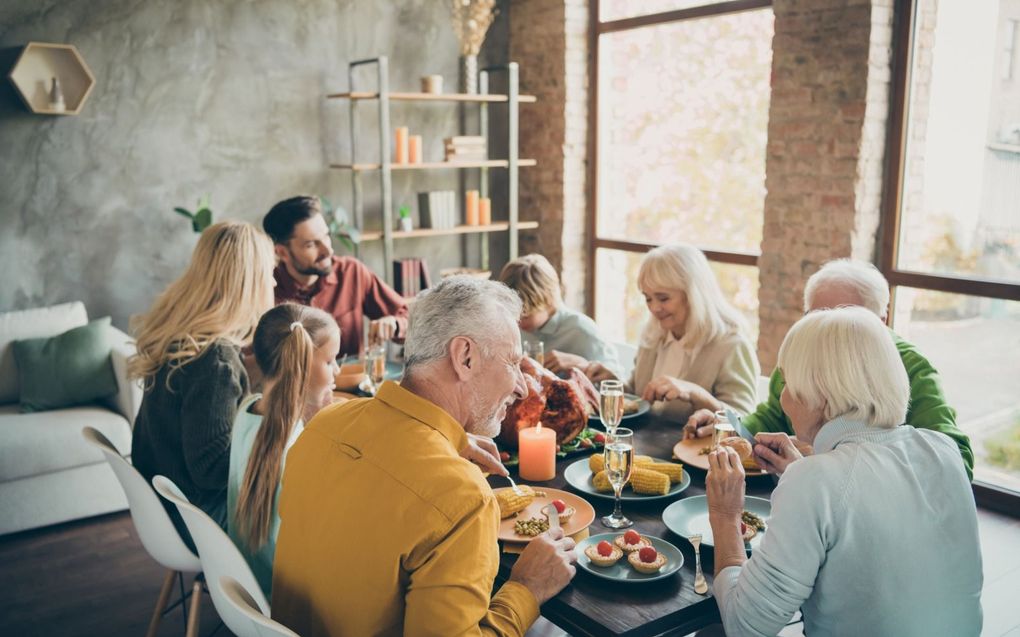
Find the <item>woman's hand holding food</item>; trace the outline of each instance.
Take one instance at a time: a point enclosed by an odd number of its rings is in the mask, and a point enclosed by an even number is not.
[[[649,401],[660,401],[681,400],[689,402],[697,408],[704,408],[714,411],[722,408],[721,404],[704,388],[694,383],[669,376],[662,375],[654,379],[647,384],[643,393],[642,398]]]
[[[757,443],[752,451],[756,461],[766,472],[774,474],[781,475],[792,462],[801,459],[803,455],[789,435],[782,433],[760,432],[755,437]]]
[[[589,362],[587,366],[583,368],[583,371],[588,378],[597,386],[603,380],[617,379],[616,375],[601,363],[597,362]]]
[[[576,368],[584,369],[589,365],[589,361],[578,355],[562,352],[557,350],[553,350],[545,354],[544,361],[544,367],[553,373],[558,375],[567,372],[571,369]]]

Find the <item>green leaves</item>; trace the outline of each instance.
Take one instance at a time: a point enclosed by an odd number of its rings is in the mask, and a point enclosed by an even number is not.
[[[357,227],[350,223],[347,211],[341,206],[334,207],[327,198],[319,196],[321,205],[330,235],[344,245],[348,252],[354,252],[361,241],[362,233]]]
[[[181,215],[190,219],[192,223],[193,232],[200,233],[213,223],[213,213],[210,207],[210,196],[206,193],[198,200],[196,210],[194,213],[182,207],[175,207],[174,211]]]

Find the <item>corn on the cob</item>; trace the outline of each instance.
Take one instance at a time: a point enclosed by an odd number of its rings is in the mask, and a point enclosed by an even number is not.
[[[597,491],[607,493],[615,491],[610,483],[610,482],[606,471],[602,470],[594,474],[593,479],[593,486]]]
[[[667,475],[671,484],[677,484],[681,482],[683,478],[683,467],[679,464],[663,462],[656,462],[640,466],[639,468],[658,472]]]
[[[604,470],[605,461],[603,453],[595,453],[589,456],[589,467],[592,473],[595,474]]]
[[[634,492],[638,494],[657,495],[666,495],[670,487],[670,479],[666,474],[641,468],[635,468],[631,476],[630,485]]]
[[[528,485],[519,485],[520,490],[524,492],[524,495],[517,495],[512,488],[503,489],[495,493],[500,512],[501,518],[507,518],[529,506],[536,496],[536,492]]]
[[[635,467],[645,467],[645,465],[653,464],[656,462],[655,459],[649,456],[641,455],[636,455],[634,458],[634,463]]]

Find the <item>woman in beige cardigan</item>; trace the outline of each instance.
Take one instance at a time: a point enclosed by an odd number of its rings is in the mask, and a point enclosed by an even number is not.
[[[644,297],[651,316],[642,334],[633,374],[627,384],[627,390],[653,402],[653,412],[684,422],[694,410],[703,408],[718,410],[728,406],[743,415],[753,411],[756,405],[756,382],[760,369],[754,350],[746,335],[746,322],[725,298],[704,254],[695,247],[684,244],[670,244],[652,250],[643,258],[638,277],[638,286]],[[583,370],[594,381],[616,377],[600,363],[589,363]]]

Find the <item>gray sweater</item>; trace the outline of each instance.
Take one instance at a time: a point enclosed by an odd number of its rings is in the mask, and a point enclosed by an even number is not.
[[[133,431],[132,456],[134,465],[149,482],[156,475],[163,475],[171,479],[190,500],[226,529],[226,506],[231,430],[238,406],[248,391],[248,377],[242,361],[240,349],[226,341],[215,341],[203,353],[171,375],[171,390],[166,385],[168,367],[164,366],[157,374],[151,387],[145,392]],[[186,530],[174,506],[166,506],[179,531]]]

